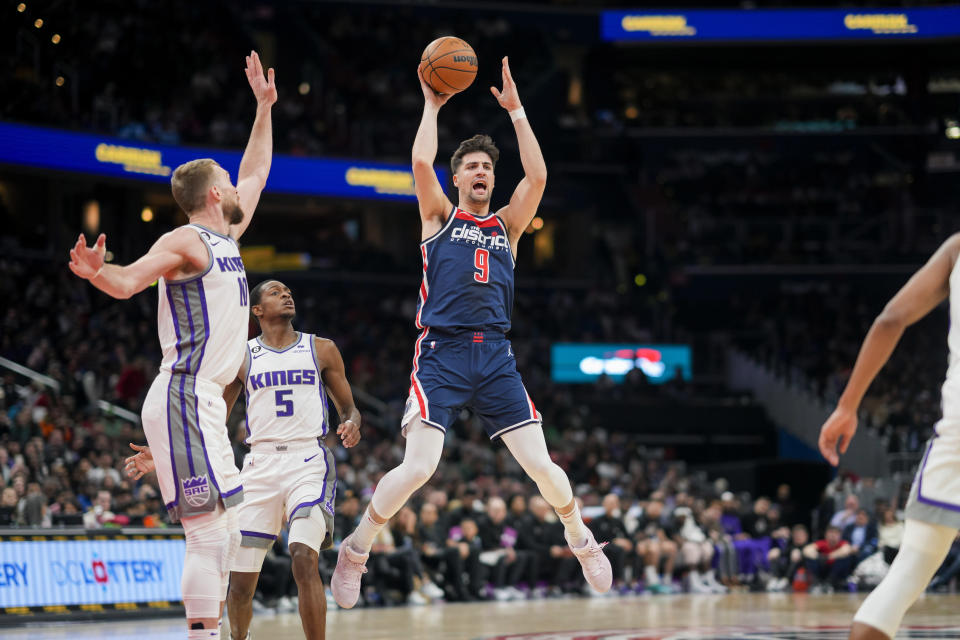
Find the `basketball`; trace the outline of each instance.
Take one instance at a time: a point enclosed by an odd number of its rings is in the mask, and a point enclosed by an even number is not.
[[[436,92],[440,94],[457,93],[469,87],[476,77],[478,66],[477,57],[472,47],[464,40],[451,36],[444,36],[433,41],[426,47],[421,57],[420,70],[427,84]]]

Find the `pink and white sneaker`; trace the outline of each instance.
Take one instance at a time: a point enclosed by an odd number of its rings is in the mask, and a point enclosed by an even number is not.
[[[368,571],[365,565],[370,553],[360,554],[353,550],[349,545],[351,536],[347,536],[341,543],[339,550],[337,563],[331,581],[331,591],[335,600],[340,607],[347,609],[352,608],[356,603],[359,597],[362,575]],[[608,574],[610,572],[608,562]]]
[[[573,547],[565,530],[564,535],[572,551],[582,566],[583,574],[588,584],[599,593],[607,592],[612,586],[612,570],[610,562],[602,550],[607,543],[598,544],[588,528],[588,540],[582,547]]]

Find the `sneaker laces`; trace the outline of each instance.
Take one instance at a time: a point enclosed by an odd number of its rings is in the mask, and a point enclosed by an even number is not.
[[[589,570],[592,575],[597,575],[603,571],[603,566],[601,561],[602,549],[610,542],[604,542],[602,543],[595,543],[587,547],[587,556],[586,558]]]

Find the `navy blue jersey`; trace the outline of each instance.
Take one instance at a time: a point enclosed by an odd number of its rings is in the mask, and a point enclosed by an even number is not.
[[[453,331],[463,329],[506,332],[510,329],[514,290],[514,259],[505,225],[494,213],[481,218],[455,207],[439,232],[421,243],[423,270],[416,325],[421,329],[426,327]]]

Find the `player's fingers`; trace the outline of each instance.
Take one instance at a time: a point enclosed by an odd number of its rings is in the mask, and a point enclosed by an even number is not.
[[[274,82],[275,74],[274,68],[269,68],[267,72],[268,82],[270,86],[274,86]]]
[[[132,443],[128,443],[131,449],[132,449],[139,452],[144,450],[146,448],[143,446]]]
[[[105,233],[101,233],[98,237],[96,243],[96,249],[99,250],[104,249],[105,247],[106,238]]]
[[[255,65],[255,69],[258,76],[262,78],[264,74],[263,71],[262,63],[257,52],[254,51],[252,55],[254,60]]]
[[[852,434],[845,434],[840,444],[839,449],[841,454],[845,454],[852,440]]]
[[[499,101],[501,96],[501,92],[495,87],[491,86],[490,88],[492,93],[497,100]]]

